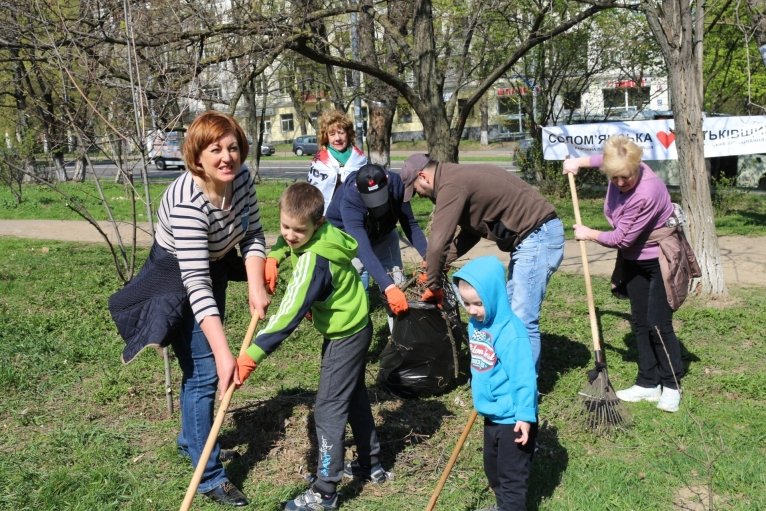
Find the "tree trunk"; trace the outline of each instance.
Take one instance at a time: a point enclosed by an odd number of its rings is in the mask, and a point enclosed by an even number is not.
[[[480,141],[480,145],[485,146],[489,145],[488,135],[489,127],[488,102],[487,96],[485,95],[480,99],[479,104],[481,123]]]
[[[397,90],[375,77],[364,75],[365,91],[364,97],[368,110],[368,123],[366,136],[368,160],[372,163],[390,167],[391,131],[399,94]],[[387,52],[379,56],[376,52],[376,35],[372,15],[372,2],[368,0],[364,4],[369,8],[358,15],[358,43],[359,59],[369,65],[387,69],[394,74],[403,72],[399,62],[391,52]],[[394,28],[400,33],[405,33],[407,20],[405,4],[396,0],[392,0],[388,6],[388,14]]]
[[[68,177],[65,166],[64,157],[63,153],[60,151],[55,151],[52,155],[55,171],[56,178],[58,182],[64,182],[68,181]]]
[[[748,0],[748,4],[751,11],[753,30],[753,35],[759,48],[764,65],[766,65],[766,8],[764,8],[763,0]]]
[[[702,272],[700,291],[712,297],[726,296],[727,292],[723,276],[720,251],[714,223],[714,213],[704,159],[704,139],[702,109],[703,102],[702,47],[704,12],[699,3],[693,11],[689,0],[663,0],[660,11],[654,3],[644,2],[643,7],[650,27],[661,48],[669,73],[669,85],[674,116],[682,204],[689,218],[688,233]]]
[[[82,183],[85,181],[87,162],[83,154],[76,159],[74,173],[71,181]]]
[[[453,140],[445,106],[443,87],[444,80],[440,76],[440,72],[437,62],[437,53],[433,30],[433,14],[430,0],[414,0],[413,38],[414,54],[418,57],[414,62],[415,84],[420,101],[412,104],[424,128],[424,134],[428,148],[428,152],[434,160],[452,162],[457,161],[459,138]]]

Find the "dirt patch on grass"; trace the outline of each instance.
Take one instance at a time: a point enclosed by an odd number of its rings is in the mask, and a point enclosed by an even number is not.
[[[693,485],[680,488],[676,493],[673,500],[673,505],[675,510],[692,511],[707,511],[720,508],[727,501],[723,497],[714,494],[710,488],[704,485]]]

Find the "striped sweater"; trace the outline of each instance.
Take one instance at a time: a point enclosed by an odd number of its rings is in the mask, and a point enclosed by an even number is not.
[[[210,262],[220,259],[239,243],[241,255],[245,258],[253,256],[265,257],[265,239],[260,220],[259,207],[252,178],[248,169],[243,165],[233,181],[232,200],[228,209],[222,210],[213,206],[195,183],[190,172],[186,172],[169,185],[163,195],[158,213],[158,222],[155,239],[159,245],[177,257],[183,282],[188,294],[192,310],[198,323],[207,316],[220,314],[213,295],[210,273]]]

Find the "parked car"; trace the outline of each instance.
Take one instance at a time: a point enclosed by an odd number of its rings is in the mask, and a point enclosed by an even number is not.
[[[519,140],[516,151],[523,153],[528,153],[533,147],[535,139],[531,138],[526,138]]]
[[[313,155],[318,151],[317,136],[300,136],[295,138],[292,146],[292,150],[296,156],[308,155]]]
[[[531,138],[525,138],[518,141],[515,148],[511,151],[512,159],[515,165],[520,166],[524,166],[524,161],[528,159],[531,155],[535,143],[535,139]]]
[[[275,154],[276,152],[276,148],[274,145],[266,143],[262,143],[261,145],[261,149],[260,151],[262,156],[270,156]]]
[[[262,156],[270,156],[276,153],[276,147],[272,144],[264,142],[261,145],[260,152]],[[251,157],[255,158],[255,152],[254,141],[248,138],[248,144],[249,142],[250,149],[249,153]]]
[[[507,142],[521,139],[525,137],[526,133],[522,132],[511,132],[506,128],[502,128],[497,131],[490,134],[489,138],[489,142],[492,143]]]

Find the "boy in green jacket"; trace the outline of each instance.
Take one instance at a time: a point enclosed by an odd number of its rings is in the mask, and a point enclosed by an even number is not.
[[[356,255],[357,242],[347,234],[323,220],[324,198],[317,188],[305,182],[298,182],[286,189],[279,201],[281,238],[278,244],[287,243],[293,271],[278,311],[255,338],[245,354],[238,358],[239,377],[243,383],[250,373],[290,335],[310,311],[314,327],[324,336],[319,387],[317,391],[314,414],[319,451],[316,478],[308,490],[285,505],[284,509],[290,511],[317,510],[333,510],[338,508],[337,486],[344,474],[351,477],[363,477],[377,483],[386,481],[390,476],[382,467],[379,459],[380,447],[364,380],[366,356],[372,335],[367,296],[359,276],[351,262]],[[344,436],[347,421],[351,426],[358,453],[357,460],[344,463]]]

